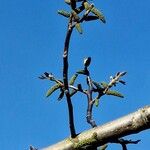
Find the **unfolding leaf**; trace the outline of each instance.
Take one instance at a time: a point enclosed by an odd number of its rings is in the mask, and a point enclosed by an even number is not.
[[[95,103],[94,103],[97,108],[99,105],[99,99],[95,99]]]
[[[71,98],[76,92],[77,94],[77,91],[73,89],[74,90],[71,90],[70,94]]]
[[[104,82],[101,82],[101,84],[103,88],[107,88],[108,87],[108,83]]]
[[[62,10],[58,10],[58,14],[59,14],[63,16],[69,18],[70,17],[70,13],[66,11]]]
[[[54,92],[61,87],[60,84],[56,84],[53,86],[47,91],[46,96],[47,97],[48,97]]]
[[[58,98],[59,102],[64,96],[64,91],[62,90]]]
[[[95,14],[103,23],[106,23],[106,21],[104,16],[99,10],[94,7],[91,9],[91,12]]]
[[[89,3],[85,1],[83,4],[84,7],[87,11],[90,7],[90,4]]]
[[[93,81],[91,82],[94,84],[97,89],[103,89],[101,85],[100,84],[100,83]]]
[[[78,32],[81,34],[83,33],[80,23],[76,23],[75,26]]]
[[[97,8],[93,7],[91,10],[91,12],[97,16],[103,23],[107,23],[106,22],[104,15],[103,16],[102,12],[100,12]],[[85,9],[88,10],[90,9],[90,4],[88,2],[84,2],[83,4]]]
[[[74,21],[78,22],[80,18],[77,13],[77,11],[76,13],[73,9],[72,13]]]
[[[99,19],[97,16],[88,16],[83,20],[87,21],[91,21]]]
[[[118,91],[110,90],[109,90],[105,93],[108,95],[116,96],[122,98],[124,98],[124,96],[120,93]]]
[[[128,72],[121,72],[121,76],[123,76]]]
[[[87,75],[88,72],[85,70],[80,70],[76,72],[79,74]]]
[[[70,85],[74,85],[74,83],[78,76],[77,72],[76,74],[74,74],[71,78],[69,82]]]
[[[124,85],[126,84],[126,82],[122,80],[119,80],[120,83]]]

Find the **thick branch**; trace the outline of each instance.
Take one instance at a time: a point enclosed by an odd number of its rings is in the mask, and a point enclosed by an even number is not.
[[[148,129],[150,129],[150,106],[145,106],[147,107],[142,108],[135,112],[116,120],[111,122],[86,131],[80,134],[74,139],[68,138],[54,145],[41,149],[44,150],[74,150],[80,147],[80,148],[86,145],[100,146],[110,142],[114,139],[120,138],[131,134],[135,134],[141,131]]]

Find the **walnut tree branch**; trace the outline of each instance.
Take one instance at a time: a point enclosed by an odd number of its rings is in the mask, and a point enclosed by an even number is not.
[[[150,129],[150,106],[146,106],[142,108],[133,113],[129,114],[128,115],[113,121],[108,123],[101,126],[98,126],[89,130],[83,132],[77,136],[74,140],[70,138],[68,138],[54,145],[41,149],[42,150],[71,150],[76,150],[77,148],[81,148],[86,145],[100,146],[105,144],[108,143],[112,143],[113,139],[117,139],[122,137],[125,136],[138,133],[144,130]]]
[[[92,94],[93,91],[92,88],[93,90],[92,81],[89,74],[87,77],[87,82],[89,87],[87,91],[88,106],[87,107],[87,117],[86,115],[87,121],[93,128],[97,126],[95,122],[92,117],[92,113],[93,105],[95,101],[93,101]]]
[[[72,22],[72,18],[70,15],[70,19],[68,24],[68,28],[67,32],[64,46],[63,59],[63,76],[64,88],[67,101],[68,108],[69,114],[69,125],[72,139],[73,138],[77,135],[76,134],[74,123],[73,107],[72,105],[71,98],[68,85],[68,57],[69,45],[71,36],[73,29],[71,26]]]

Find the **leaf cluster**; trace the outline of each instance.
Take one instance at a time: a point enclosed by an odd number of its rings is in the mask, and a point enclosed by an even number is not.
[[[66,3],[71,7],[71,11],[69,12],[65,10],[58,10],[58,14],[59,14],[67,18],[72,18],[72,20],[74,23],[74,25],[77,30],[81,35],[83,32],[81,25],[82,22],[84,21],[88,22],[87,21],[99,20],[98,19],[104,23],[106,23],[105,17],[104,16],[102,12],[103,11],[98,10],[94,5],[95,4],[91,4],[86,0],[65,0],[65,4]],[[81,4],[80,5],[78,8],[77,5],[78,7],[77,3]],[[83,14],[85,15],[82,15]]]
[[[110,80],[109,82],[103,82],[105,81],[99,82],[95,81],[91,79],[91,92],[97,93],[97,95],[93,100],[96,106],[98,106],[100,98],[104,95],[109,95],[118,97],[123,98],[124,98],[123,94],[115,90],[111,90],[112,87],[118,85],[116,84],[120,83],[124,85],[125,85],[125,81],[121,80],[120,78],[124,76],[127,73],[125,72],[119,72],[114,76],[112,77],[111,75]],[[75,82],[79,76],[79,75],[83,75],[87,77],[90,76],[90,72],[88,68],[90,65],[91,61],[91,57],[87,57],[89,58],[85,58],[83,62],[84,66],[84,68],[80,70],[76,71],[76,73],[70,78],[69,83],[70,95],[71,97],[77,93],[78,92],[80,92],[86,95],[88,94],[88,89],[83,89],[83,87],[82,83],[77,83],[75,87]],[[50,87],[46,93],[46,97],[53,95],[51,94],[58,90],[60,91],[59,93],[58,100],[61,100],[64,96],[65,91],[64,89],[64,85],[62,80],[58,79],[51,73],[48,73],[46,72],[38,78],[42,79],[46,79],[53,82],[54,84],[54,85]],[[90,84],[88,80],[86,81],[88,86]]]

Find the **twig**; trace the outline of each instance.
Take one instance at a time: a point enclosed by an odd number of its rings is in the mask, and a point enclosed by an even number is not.
[[[70,95],[68,84],[68,55],[69,47],[70,39],[73,29],[71,26],[72,22],[72,16],[70,16],[70,19],[68,24],[68,28],[67,32],[64,46],[63,61],[63,76],[64,88],[67,101],[68,108],[69,114],[69,125],[72,139],[73,138],[76,136],[75,126],[74,125],[74,121],[73,108]]]
[[[106,94],[109,89],[113,86],[114,86],[119,82],[123,84],[125,84],[125,82],[119,79],[127,73],[125,72],[118,72],[114,77],[110,77],[112,78],[110,82],[106,88],[105,89],[103,93]]]
[[[117,139],[112,142],[115,143],[121,144],[122,148],[122,150],[127,150],[127,144],[137,144],[142,140],[131,141],[133,140],[125,140],[121,138],[122,139]]]
[[[88,103],[87,110],[87,117],[86,115],[87,121],[93,128],[97,126],[95,122],[92,117],[92,111],[94,102],[95,102],[92,97],[93,88],[92,84],[92,80],[91,80],[89,71],[87,70],[87,67],[85,67],[85,71],[86,69],[88,72],[87,78],[87,82],[89,89],[88,87],[87,94]]]

